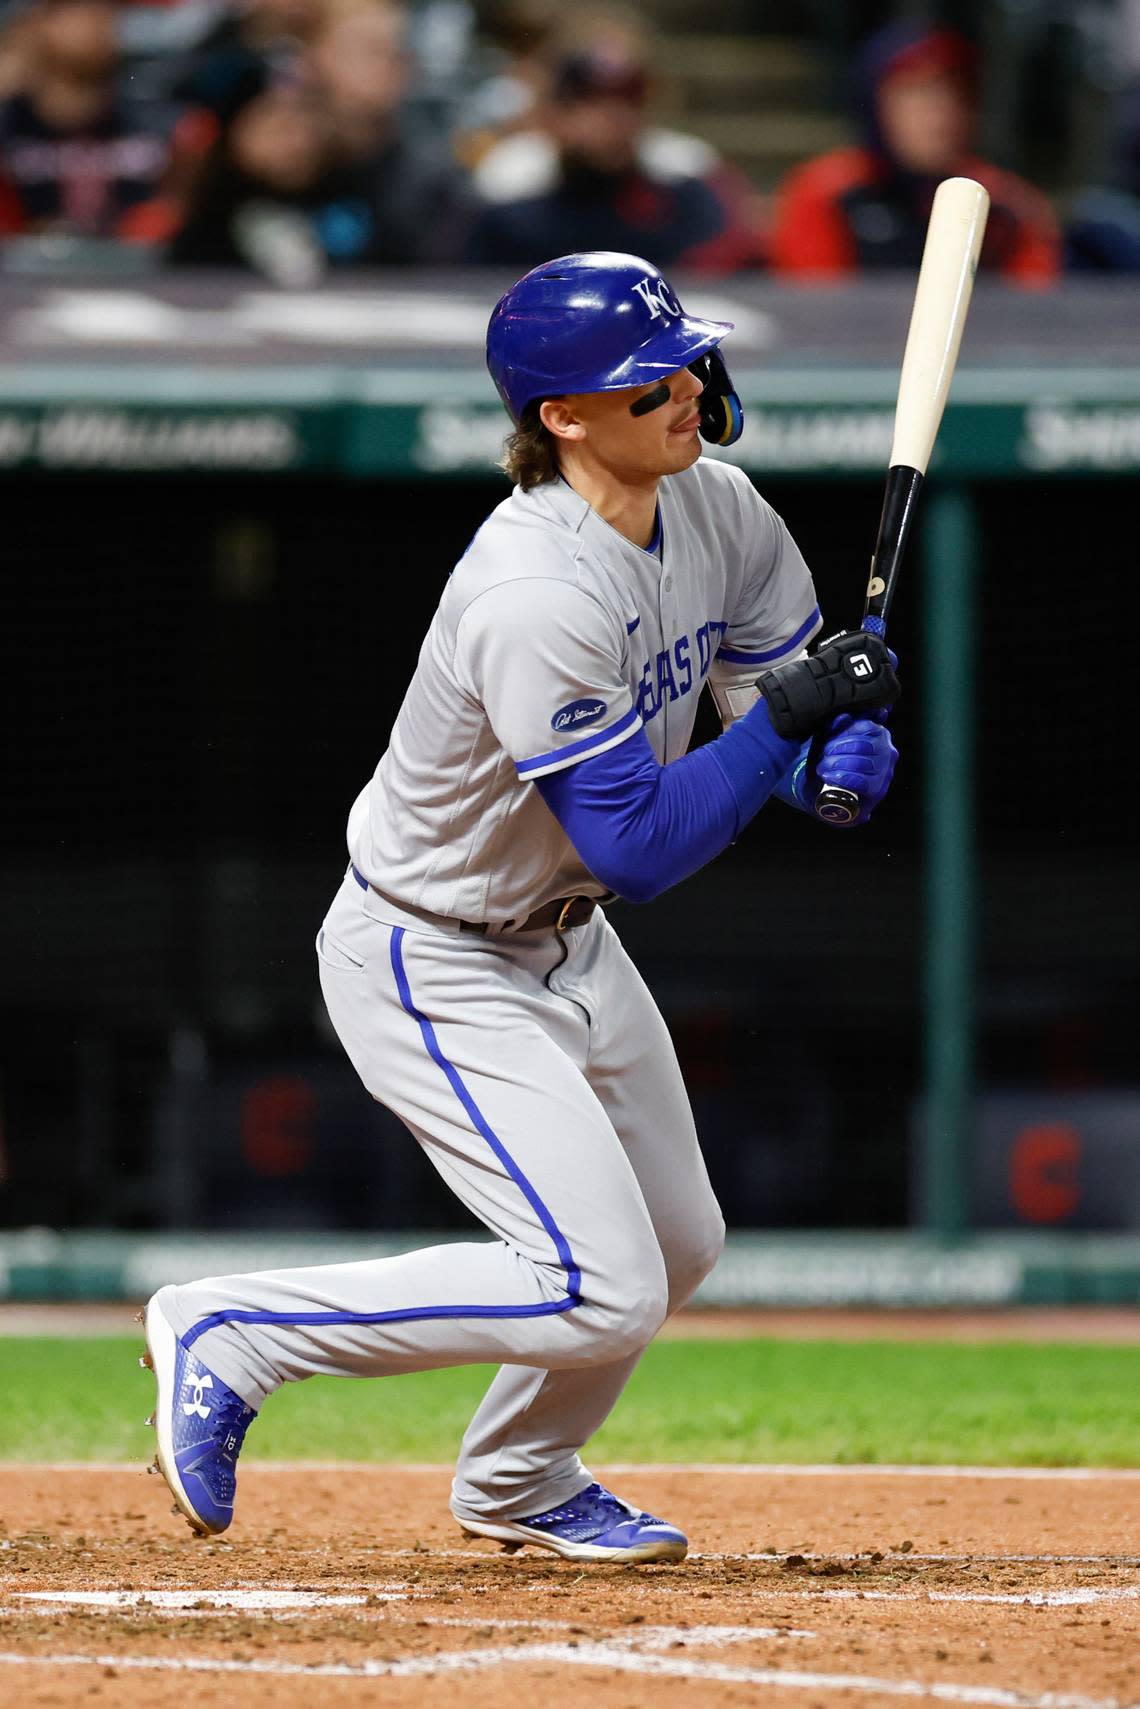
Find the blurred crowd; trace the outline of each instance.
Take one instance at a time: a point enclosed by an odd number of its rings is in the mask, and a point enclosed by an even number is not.
[[[1024,285],[1047,285],[1066,270],[1140,271],[1140,92],[1123,109],[1113,171],[1069,201],[1062,220],[1046,195],[979,153],[979,62],[965,37],[921,23],[891,23],[863,44],[850,71],[852,144],[798,164],[773,193],[763,192],[704,140],[655,123],[651,44],[636,12],[523,0],[477,8],[465,0],[149,0],[0,0],[0,256],[115,253],[186,267],[248,268],[278,283],[307,286],[333,268],[459,263],[523,269],[555,254],[593,247],[635,251],[666,267],[724,275],[747,269],[823,279],[917,264],[934,185],[954,172],[980,178],[993,198],[981,267]]]

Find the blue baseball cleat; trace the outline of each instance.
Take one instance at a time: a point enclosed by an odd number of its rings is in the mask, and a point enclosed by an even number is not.
[[[488,1537],[502,1542],[512,1552],[528,1544],[551,1550],[567,1558],[630,1564],[684,1559],[689,1541],[679,1529],[627,1504],[596,1482],[560,1506],[525,1520],[503,1521],[462,1518],[460,1522],[467,1535]]]
[[[183,1345],[162,1311],[162,1289],[148,1301],[143,1318],[148,1352],[139,1362],[154,1371],[157,1388],[156,1408],[152,1418],[157,1434],[156,1468],[166,1480],[180,1511],[195,1531],[205,1535],[223,1533],[232,1521],[236,1482],[236,1463],[247,1429],[257,1413]]]

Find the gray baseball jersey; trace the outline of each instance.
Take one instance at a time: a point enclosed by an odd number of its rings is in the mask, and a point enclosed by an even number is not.
[[[556,896],[603,893],[531,782],[623,742],[643,727],[661,763],[677,759],[689,747],[700,689],[707,681],[723,690],[798,652],[821,624],[813,585],[804,560],[781,520],[736,467],[704,458],[660,483],[661,554],[641,550],[608,524],[563,480],[510,494],[480,528],[446,586],[383,759],[349,815],[349,847],[354,864],[381,891],[407,906],[473,922],[518,920]]]

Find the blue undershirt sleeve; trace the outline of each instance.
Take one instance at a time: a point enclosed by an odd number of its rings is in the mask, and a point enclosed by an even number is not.
[[[772,729],[762,699],[718,739],[666,766],[660,765],[643,730],[605,752],[535,780],[537,787],[590,872],[617,895],[634,902],[646,902],[708,863],[732,841],[766,801],[801,754],[801,743],[780,738]]]

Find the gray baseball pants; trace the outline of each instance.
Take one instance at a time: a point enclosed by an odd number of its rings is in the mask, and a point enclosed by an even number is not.
[[[452,1497],[455,1516],[519,1518],[556,1506],[593,1481],[577,1452],[608,1416],[648,1341],[710,1271],[722,1247],[724,1224],[709,1183],[670,1036],[645,985],[600,910],[578,929],[481,936],[399,914],[373,892],[362,891],[349,872],[317,940],[321,985],[331,1020],[366,1089],[403,1119],[448,1185],[496,1238],[433,1247],[386,1259],[206,1279],[170,1291],[166,1308],[180,1334],[211,1313],[224,1316],[195,1342],[195,1353],[255,1409],[280,1384],[314,1375],[371,1376],[485,1361],[502,1364],[463,1439]]]

